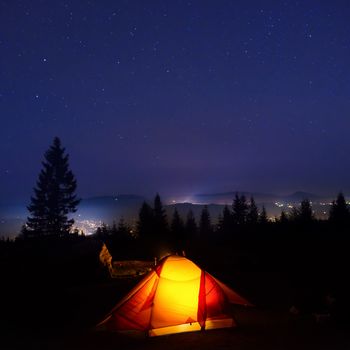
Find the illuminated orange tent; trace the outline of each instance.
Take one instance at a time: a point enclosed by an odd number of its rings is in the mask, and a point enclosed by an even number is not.
[[[107,330],[133,330],[146,331],[151,336],[163,335],[173,333],[197,331],[207,329],[234,327],[236,323],[229,311],[229,303],[245,305],[250,305],[247,301],[227,286],[200,268],[191,261],[184,257],[172,255],[162,259],[155,269],[151,272],[115,306],[105,319],[97,327]]]

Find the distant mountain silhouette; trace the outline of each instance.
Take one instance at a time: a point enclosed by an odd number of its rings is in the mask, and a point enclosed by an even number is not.
[[[227,192],[208,194],[196,194],[194,197],[196,203],[207,204],[205,203],[228,204],[232,204],[234,198],[236,194],[243,195],[248,199],[253,196],[257,202],[271,202],[276,200],[277,196],[273,194],[261,193],[257,193],[245,191],[231,191]]]
[[[232,191],[228,192],[207,194],[197,194],[193,197],[195,203],[202,204],[210,203],[221,204],[231,204],[236,194],[243,195],[248,199],[253,196],[257,203],[266,203],[264,204],[273,203],[277,201],[292,203],[300,203],[304,199],[308,199],[312,201],[320,199],[324,197],[311,193],[301,191],[297,191],[291,194],[283,195],[278,195],[269,193],[265,193],[242,191]]]
[[[297,191],[289,195],[282,197],[285,201],[292,202],[300,202],[305,199],[310,199],[308,200],[313,201],[321,199],[322,197],[318,195],[311,193],[301,191]]]
[[[84,203],[84,206],[95,205],[97,204],[111,206],[116,206],[123,205],[127,203],[133,203],[143,201],[145,200],[145,198],[141,196],[135,195],[127,195],[121,194],[123,195],[107,196],[103,196],[89,197],[82,200],[82,203]]]
[[[79,206],[78,213],[81,219],[87,218],[88,219],[97,219],[105,222],[109,224],[114,220],[118,220],[122,217],[127,220],[135,219],[137,215],[142,203],[145,199],[144,197],[136,195],[117,195],[113,196],[102,196],[86,198],[82,200]]]

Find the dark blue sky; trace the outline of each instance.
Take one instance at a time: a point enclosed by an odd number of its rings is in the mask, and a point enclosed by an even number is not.
[[[283,193],[300,190],[334,194],[341,189],[350,193],[350,113],[350,1],[96,1],[9,1],[0,1],[0,187],[0,200],[25,199],[29,197],[41,166],[40,161],[55,135],[60,136],[71,157],[71,166],[77,177],[81,196],[118,193],[135,193],[151,195],[158,191],[163,195],[233,190],[245,190]]]

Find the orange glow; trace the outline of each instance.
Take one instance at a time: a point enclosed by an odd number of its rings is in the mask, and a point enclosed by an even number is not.
[[[149,336],[158,336],[172,334],[176,333],[189,332],[198,331],[202,330],[198,322],[193,322],[195,323],[187,324],[183,324],[174,326],[170,326],[156,329],[151,329],[149,332]]]
[[[150,273],[129,293],[121,300],[101,324],[101,328],[112,330],[133,330],[146,331],[153,336],[184,332],[198,331],[202,329],[208,329],[232,327],[236,325],[229,311],[228,300],[245,305],[250,304],[228,287],[217,280],[184,257],[174,256],[165,257],[156,267],[154,271]]]
[[[184,257],[175,256],[171,256],[167,258],[166,263],[163,267],[161,273],[161,277],[167,279],[175,281],[185,281],[200,278],[201,269],[192,262]]]
[[[189,318],[193,321],[197,321],[198,294],[200,279],[199,277],[193,280],[182,282],[170,280],[161,277],[158,286],[154,301],[151,327],[155,328],[168,326],[170,324],[176,325],[177,324],[187,323]]]

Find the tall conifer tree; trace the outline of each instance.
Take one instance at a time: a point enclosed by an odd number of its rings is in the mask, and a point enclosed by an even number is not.
[[[263,204],[261,212],[259,216],[259,220],[258,221],[259,223],[264,225],[268,223],[268,218],[265,206]]]
[[[185,226],[185,230],[187,239],[190,240],[191,240],[197,237],[197,233],[198,229],[196,221],[192,210],[190,210],[187,215]]]
[[[329,220],[332,222],[340,224],[344,224],[350,221],[350,212],[344,196],[343,193],[340,192],[338,195],[336,200],[332,202],[332,203],[329,214]]]
[[[212,227],[210,215],[209,211],[207,206],[205,205],[201,213],[199,227],[200,236],[203,238],[210,236],[210,235],[212,232]]]
[[[300,210],[300,221],[303,223],[309,223],[313,221],[314,220],[314,216],[311,203],[308,199],[305,199],[301,201]]]
[[[163,238],[164,235],[166,235],[168,229],[167,218],[166,213],[160,198],[159,194],[158,193],[155,197],[154,202],[154,209],[153,207],[154,213],[154,228],[156,235]]]
[[[221,224],[221,230],[223,234],[231,234],[233,230],[233,220],[232,213],[227,205],[226,204],[223,210]]]
[[[259,215],[258,209],[256,205],[255,201],[253,197],[251,197],[249,207],[248,205],[247,222],[250,224],[256,224],[258,223]]]
[[[46,235],[55,236],[63,236],[69,233],[74,223],[73,219],[69,218],[69,214],[76,212],[80,199],[78,199],[76,193],[77,183],[75,177],[69,167],[69,157],[65,150],[61,145],[60,139],[56,137],[48,151],[44,155],[43,168],[40,173],[36,186],[34,189],[34,194],[31,198],[31,202],[28,208],[30,214],[27,220],[27,227],[29,235],[34,236],[42,236]]]
[[[245,195],[238,196],[240,195],[237,193],[233,202],[232,209],[233,220],[234,224],[238,225],[242,225],[246,223],[247,221],[248,206]]]
[[[171,235],[171,242],[174,248],[179,252],[184,249],[185,245],[185,228],[184,223],[178,212],[176,208],[175,208],[173,216],[170,227]]]
[[[143,202],[143,203],[139,212],[139,218],[137,224],[137,231],[140,238],[145,239],[152,239],[154,235],[153,226],[154,215],[153,210],[150,205],[146,202]]]

